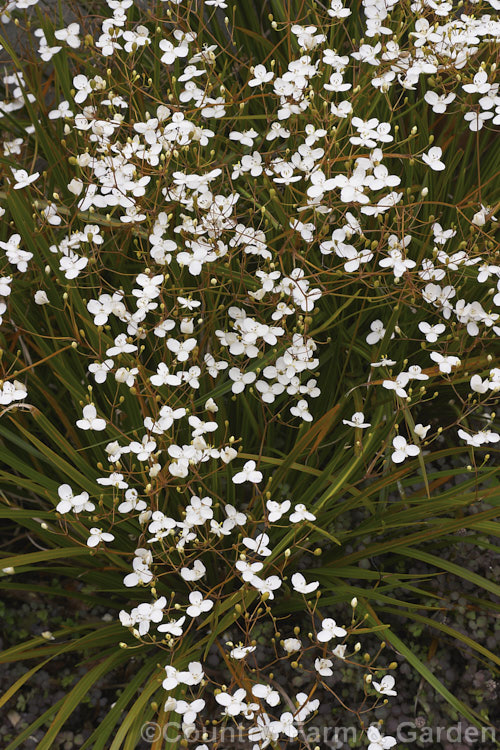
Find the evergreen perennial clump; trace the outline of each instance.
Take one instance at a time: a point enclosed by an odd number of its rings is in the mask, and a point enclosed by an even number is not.
[[[0,315],[2,319],[0,403],[2,517],[27,529],[27,535],[2,549],[0,586],[33,589],[55,576],[62,586],[52,594],[106,606],[113,616],[46,633],[3,652],[0,661],[36,660],[2,700],[5,704],[46,661],[72,650],[80,652],[89,670],[53,707],[9,741],[12,750],[42,727],[38,749],[49,750],[90,688],[113,669],[126,673],[106,718],[85,740],[82,748],[136,748],[148,722],[174,747],[236,747],[223,733],[231,727],[246,748],[316,747],[318,726],[335,726],[338,707],[350,712],[358,746],[379,750],[397,745],[373,712],[387,701],[397,702],[396,651],[471,725],[489,725],[491,720],[457,699],[386,621],[388,611],[419,621],[475,651],[492,670],[499,657],[433,616],[454,604],[436,596],[429,606],[425,584],[393,563],[415,559],[473,582],[484,593],[472,602],[477,611],[494,611],[500,586],[439,555],[466,529],[478,540],[497,535],[500,496],[494,468],[500,439],[494,413],[500,382],[494,344],[500,332],[500,263],[495,234],[498,214],[500,93],[495,77],[500,46],[499,0],[384,0],[342,1],[118,0],[46,11],[33,0],[9,0],[2,9]]]

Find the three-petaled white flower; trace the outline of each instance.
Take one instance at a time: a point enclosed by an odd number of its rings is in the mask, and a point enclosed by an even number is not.
[[[87,546],[91,547],[95,547],[101,542],[109,542],[113,541],[115,537],[112,534],[105,532],[98,528],[90,528],[90,535],[87,541]]]
[[[269,536],[264,533],[258,535],[255,539],[248,537],[243,538],[243,542],[247,548],[260,555],[264,557],[271,555],[271,549],[267,546],[269,543]]]
[[[417,446],[412,444],[408,444],[404,437],[397,435],[393,440],[394,451],[391,456],[393,463],[401,463],[408,457],[414,457],[420,453],[420,448]]]
[[[93,503],[89,502],[89,494],[86,492],[74,495],[72,488],[67,484],[59,485],[58,492],[60,501],[56,507],[56,511],[63,514],[72,510],[76,513],[79,513],[83,511],[92,511],[96,508]]]
[[[203,598],[203,594],[198,591],[189,593],[189,599],[190,605],[186,611],[187,615],[193,618],[198,616],[203,613],[207,612],[211,610],[213,606],[213,601]]]
[[[331,667],[333,666],[333,662],[329,659],[325,658],[317,658],[314,665],[316,670],[321,676],[325,677],[333,675],[333,671]]]
[[[371,423],[365,422],[364,412],[355,412],[352,416],[350,420],[346,419],[343,419],[343,423],[352,427],[365,429],[371,426]]]
[[[232,478],[233,483],[237,484],[241,484],[246,481],[254,483],[259,483],[262,481],[263,477],[262,473],[256,469],[256,461],[250,460],[245,463],[241,471],[235,474]]]
[[[445,356],[437,352],[431,352],[430,355],[431,359],[438,364],[440,372],[447,374],[450,374],[453,367],[457,367],[461,364],[461,360],[457,357],[453,355],[449,355]]]
[[[244,688],[240,688],[232,695],[226,692],[221,692],[215,696],[217,703],[218,703],[225,708],[224,714],[231,716],[236,716],[245,711],[246,707],[245,699],[246,697],[246,692]]]
[[[397,691],[393,689],[395,684],[395,678],[391,675],[387,675],[382,678],[380,683],[374,681],[372,684],[376,691],[383,695],[393,696],[397,695]]]
[[[261,684],[257,684],[252,687],[252,693],[254,696],[265,700],[267,704],[274,707],[278,705],[280,701],[280,697],[278,692],[272,689],[271,685]]]
[[[94,404],[88,404],[83,409],[83,418],[76,422],[77,427],[83,430],[90,430],[101,431],[106,429],[106,420],[97,417],[97,412]]]
[[[317,518],[315,515],[308,511],[305,505],[300,503],[295,506],[294,511],[289,518],[292,523],[297,523],[303,521],[313,521]]]
[[[292,575],[291,582],[294,590],[301,594],[306,595],[311,593],[315,591],[319,585],[319,581],[314,581],[308,584],[305,578],[301,573],[296,573]]]
[[[274,77],[274,73],[271,71],[267,71],[264,65],[258,63],[253,70],[253,77],[248,83],[249,86],[252,87],[260,86],[271,81]]]
[[[183,616],[177,620],[173,620],[167,623],[162,624],[158,626],[158,631],[166,633],[172,636],[177,637],[181,636],[183,632],[183,625],[187,617]]]
[[[15,190],[22,189],[26,187],[30,184],[37,180],[41,173],[36,172],[31,175],[29,175],[27,171],[23,169],[16,170],[12,168],[12,174],[16,183],[13,187]]]
[[[440,323],[432,325],[424,321],[418,324],[419,329],[425,335],[426,339],[429,343],[435,343],[440,335],[446,330],[446,326],[444,324]]]
[[[347,635],[347,631],[343,628],[336,625],[336,621],[331,618],[327,618],[322,621],[322,629],[318,632],[317,637],[318,641],[324,643],[329,641],[336,637],[343,637]]]
[[[256,650],[256,646],[245,646],[239,645],[230,650],[230,657],[237,660],[241,660],[251,653],[252,653]]]
[[[435,171],[441,171],[445,169],[446,165],[440,160],[442,155],[442,149],[439,147],[431,147],[427,154],[422,154],[422,159],[429,167]]]
[[[380,732],[378,728],[373,726],[368,728],[367,733],[367,737],[370,743],[368,746],[368,750],[388,750],[396,745],[396,739],[392,737],[387,735],[383,736]]]

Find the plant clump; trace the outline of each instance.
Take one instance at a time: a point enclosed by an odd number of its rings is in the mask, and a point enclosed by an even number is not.
[[[48,749],[76,706],[101,676],[135,658],[140,666],[105,718],[81,747],[131,747],[149,720],[168,738],[199,750],[229,742],[229,728],[252,748],[314,746],[318,712],[342,705],[335,675],[349,673],[356,704],[348,706],[358,741],[375,750],[396,745],[373,712],[398,696],[395,653],[412,652],[384,621],[377,608],[381,593],[397,607],[412,588],[411,575],[375,570],[374,557],[401,554],[447,569],[438,554],[419,552],[419,544],[449,540],[463,528],[492,534],[499,506],[493,459],[500,439],[495,423],[500,373],[491,351],[500,331],[500,263],[496,242],[498,166],[493,156],[500,117],[500,93],[495,79],[500,31],[496,0],[474,2],[363,0],[356,11],[341,3],[280,1],[253,5],[220,0],[168,0],[143,4],[127,0],[109,0],[86,18],[43,14],[33,0],[8,0],[1,19],[23,30],[25,49],[21,52],[3,35],[2,153],[0,314],[3,318],[0,396],[3,510],[39,541],[24,555],[15,550],[1,561],[8,578],[39,570],[80,581],[89,592],[118,604],[115,619],[72,634],[76,647],[96,648],[87,672],[55,710],[55,716],[38,747]],[[410,664],[472,724],[490,720],[452,695],[417,656]],[[71,634],[64,628],[45,644],[37,638],[26,653],[57,655]],[[474,575],[485,596],[499,592],[496,584]],[[356,509],[364,512],[353,526],[339,520]],[[284,677],[291,670],[300,676],[300,690]],[[362,644],[367,636],[380,642],[368,652]],[[28,729],[8,746],[19,747]]]

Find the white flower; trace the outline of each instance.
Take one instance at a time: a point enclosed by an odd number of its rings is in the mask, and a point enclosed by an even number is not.
[[[121,503],[118,507],[118,512],[123,513],[128,513],[134,510],[138,512],[145,510],[147,508],[147,504],[144,500],[140,500],[136,489],[132,488],[126,491],[125,496],[125,501]]]
[[[425,380],[429,379],[429,376],[427,374],[423,373],[421,367],[418,365],[413,365],[408,368],[408,372],[406,373],[410,379]]]
[[[396,745],[396,739],[390,736],[382,736],[378,728],[374,727],[369,727],[367,731],[367,737],[370,743],[368,746],[368,750],[388,750]]]
[[[166,676],[162,683],[163,688],[167,691],[171,691],[172,690],[179,685],[179,674],[176,668],[170,665],[165,666]]]
[[[237,131],[231,131],[229,134],[229,139],[238,142],[242,145],[252,147],[254,139],[258,137],[258,133],[253,128],[246,131],[241,132]]]
[[[220,451],[220,457],[223,462],[227,464],[236,458],[238,454],[234,448],[228,446]]]
[[[250,580],[250,584],[256,588],[261,594],[267,594],[269,599],[274,599],[274,591],[278,589],[283,584],[279,576],[272,575],[263,580],[257,576],[255,576]]]
[[[318,641],[323,642],[321,643],[327,642],[336,637],[343,637],[347,635],[347,631],[341,627],[337,626],[335,620],[329,618],[325,618],[322,622],[321,630],[318,632],[317,637]]]
[[[33,257],[33,253],[20,249],[21,236],[18,234],[14,234],[9,238],[7,242],[0,242],[0,247],[6,251],[6,255],[9,262],[17,267],[17,270],[23,273],[27,271],[27,262]]]
[[[83,418],[76,422],[77,427],[83,430],[90,430],[101,431],[106,429],[106,422],[103,418],[98,418],[96,409],[93,404],[88,404],[83,409]]]
[[[470,435],[461,429],[458,432],[458,436],[465,440],[468,445],[475,447],[479,447],[486,443],[496,443],[500,441],[500,435],[497,433],[490,430],[482,430],[475,434]]]
[[[210,397],[205,403],[204,407],[206,411],[209,411],[210,413],[214,413],[218,412],[219,408],[214,400]]]
[[[436,113],[443,113],[446,111],[447,105],[451,103],[456,98],[456,94],[452,93],[445,95],[439,95],[433,91],[428,91],[424,96],[425,101],[432,106],[432,110]]]
[[[116,370],[115,374],[115,378],[116,382],[126,384],[130,388],[134,386],[136,377],[138,373],[138,368],[131,368],[121,367]]]
[[[274,77],[274,73],[271,71],[267,71],[264,65],[258,64],[253,70],[253,78],[247,83],[251,87],[260,86],[271,81]]]
[[[319,585],[319,581],[314,581],[308,584],[304,576],[300,573],[296,573],[292,575],[291,582],[293,587],[295,591],[304,595],[308,595],[317,589]]]
[[[180,637],[183,633],[183,625],[187,617],[183,616],[177,620],[173,620],[167,623],[162,624],[157,627],[158,631],[169,634],[175,637]]]
[[[225,709],[224,714],[231,716],[236,716],[245,711],[246,709],[246,704],[244,700],[246,697],[246,692],[244,688],[240,688],[232,695],[226,692],[221,692],[215,696],[216,701]]]
[[[371,332],[366,337],[366,341],[369,345],[373,345],[377,343],[383,339],[385,334],[386,330],[382,321],[377,319],[370,324]]]
[[[168,366],[164,363],[160,362],[157,367],[157,374],[150,377],[150,382],[154,385],[158,387],[165,385],[169,385],[176,386],[181,384],[181,379],[176,375],[170,373]]]
[[[152,581],[153,575],[149,569],[149,568],[152,563],[152,556],[150,551],[143,548],[138,548],[135,552],[136,556],[133,561],[133,568],[134,572],[129,574],[124,578],[123,582],[126,587],[134,587],[140,585],[147,585]]]
[[[473,132],[477,132],[483,128],[485,122],[493,117],[493,113],[489,111],[485,111],[479,112],[471,111],[473,112],[467,112],[464,116],[464,120],[469,122],[469,129]]]
[[[59,265],[60,270],[64,272],[65,277],[70,280],[76,278],[80,273],[88,264],[88,258],[82,257],[71,251],[70,251],[68,255],[64,255],[60,258]]]
[[[87,545],[90,547],[94,547],[98,545],[101,541],[105,542],[109,542],[113,541],[115,537],[112,534],[105,532],[98,528],[90,528],[90,535],[87,541]]]
[[[0,278],[0,297],[7,297],[11,294],[11,290],[12,276],[4,276]]]
[[[399,278],[408,270],[416,266],[415,261],[403,257],[401,249],[396,247],[388,251],[388,256],[379,261],[379,266],[392,268],[395,278]]]
[[[27,171],[23,169],[16,170],[12,168],[12,173],[15,181],[14,190],[22,189],[26,187],[30,184],[37,180],[41,173],[36,172],[31,175],[29,175]]]
[[[179,673],[179,681],[187,685],[197,685],[203,680],[204,676],[203,670],[201,664],[198,662],[190,662],[188,666],[188,671],[182,672]]]
[[[54,33],[55,38],[60,41],[64,41],[69,46],[73,48],[78,48],[80,45],[79,32],[80,34],[80,28],[79,24],[75,23],[71,23],[68,27],[60,30],[56,30]]]
[[[257,376],[254,372],[242,372],[236,367],[231,367],[228,374],[230,378],[234,381],[231,389],[233,393],[241,393],[245,390],[245,386],[253,383]]]
[[[325,658],[317,658],[314,665],[316,670],[321,676],[325,677],[333,675],[333,671],[331,667],[333,666],[333,662],[329,659]]]
[[[288,512],[291,506],[291,502],[288,500],[286,500],[281,503],[271,500],[267,500],[266,506],[269,512],[268,515],[269,522],[273,523],[279,520],[284,514]]]
[[[173,352],[179,362],[186,361],[189,357],[190,352],[194,349],[197,344],[197,340],[194,338],[190,338],[184,341],[180,342],[175,339],[169,338],[166,343],[169,350]]]
[[[189,594],[189,599],[190,605],[186,611],[187,615],[193,618],[198,616],[203,613],[207,612],[211,610],[213,606],[213,601],[203,599],[203,595],[200,591],[196,591]]]
[[[444,230],[439,222],[434,222],[432,227],[434,238],[435,243],[444,245],[447,241],[449,239],[453,238],[456,234],[456,230],[450,229]]]
[[[488,73],[482,69],[474,75],[473,82],[462,86],[463,90],[469,93],[479,93],[483,94],[488,92],[491,86],[488,81]]]
[[[237,525],[241,526],[245,524],[247,519],[245,514],[236,510],[233,505],[227,504],[225,507],[225,512],[227,516],[227,520],[231,525],[233,527]]]
[[[206,568],[203,563],[199,560],[195,560],[192,569],[185,567],[181,568],[180,574],[182,578],[186,581],[193,582],[198,580],[202,578],[206,573]]]
[[[419,455],[421,449],[417,446],[412,444],[408,444],[406,440],[403,436],[396,436],[393,440],[394,451],[391,456],[393,463],[402,463],[407,457]]]
[[[398,363],[394,360],[389,359],[387,356],[382,355],[382,359],[378,362],[373,362],[371,363],[371,367],[380,367],[387,366],[389,367]]]
[[[19,380],[15,380],[12,382],[8,381],[3,383],[0,387],[0,405],[8,405],[13,402],[26,398],[27,394],[26,388]]]
[[[435,343],[440,335],[446,330],[446,325],[439,323],[440,324],[431,325],[425,321],[419,323],[418,326],[421,332],[424,333],[426,340],[430,343]]]
[[[254,483],[259,483],[262,481],[263,477],[262,473],[256,469],[256,462],[252,460],[245,462],[242,470],[233,476],[232,479],[233,483],[240,484],[247,481]]]
[[[405,388],[409,380],[409,375],[406,373],[400,373],[395,380],[384,380],[382,384],[383,387],[389,390],[394,390],[397,395],[401,398],[407,398],[407,394]]]
[[[250,646],[244,647],[240,645],[231,649],[230,654],[231,658],[238,660],[245,658],[248,654],[252,653],[256,650],[256,646]]]
[[[313,713],[319,708],[320,702],[318,699],[310,700],[307,693],[300,692],[295,695],[295,703],[300,709],[296,711],[295,716],[296,720],[301,722],[305,721],[308,716]]]
[[[126,334],[122,333],[117,336],[114,341],[114,346],[107,349],[106,352],[107,356],[110,357],[123,353],[131,353],[137,350],[137,346],[132,344],[128,343]]]
[[[189,702],[182,700],[177,700],[176,702],[175,711],[183,716],[183,724],[185,727],[194,725],[198,714],[202,711],[205,706],[205,700],[201,698]]]
[[[419,423],[417,424],[416,424],[413,431],[416,436],[418,437],[422,440],[424,440],[430,428],[430,424],[425,426],[420,423]]]
[[[290,710],[281,714],[279,719],[279,723],[280,733],[283,733],[287,737],[293,740],[298,736],[298,730],[295,726],[296,717],[294,715]]]
[[[393,696],[397,695],[397,691],[394,690],[395,681],[394,677],[390,675],[385,675],[382,679],[380,683],[376,682],[372,682],[373,687],[381,694],[384,695]]]
[[[273,707],[277,706],[280,702],[280,697],[278,692],[272,689],[271,685],[261,684],[257,684],[252,686],[252,693],[255,697],[260,698],[265,700],[267,704]]]
[[[45,291],[41,290],[38,290],[34,295],[34,300],[37,305],[44,305],[49,303],[49,300],[47,295]]]
[[[430,355],[431,359],[438,364],[440,372],[447,374],[451,374],[451,369],[460,365],[461,361],[458,357],[451,355],[446,356],[441,354],[437,352],[431,352]]]
[[[299,417],[305,421],[309,422],[313,420],[312,416],[308,410],[308,402],[304,399],[300,399],[296,405],[290,408],[290,411],[292,415]]]
[[[68,190],[73,194],[77,196],[82,192],[83,188],[83,183],[81,179],[77,178],[73,178],[67,186]]]
[[[300,640],[296,638],[286,638],[283,642],[283,647],[288,654],[296,652],[301,650],[302,644]]]
[[[94,503],[89,502],[89,496],[87,492],[83,492],[75,496],[71,487],[67,484],[59,485],[58,494],[61,500],[56,507],[56,511],[63,514],[72,510],[76,513],[82,512],[82,510],[91,511],[95,509]]]
[[[103,486],[111,486],[117,489],[128,489],[128,484],[124,480],[123,474],[117,472],[113,472],[107,477],[103,477],[96,479],[97,483]]]
[[[260,534],[254,539],[247,537],[243,538],[243,542],[247,548],[251,550],[255,553],[265,557],[271,554],[272,550],[267,546],[269,542],[269,538],[267,534],[263,533]]]
[[[327,12],[330,17],[334,18],[339,19],[348,17],[353,12],[349,9],[344,7],[341,0],[331,0],[330,8]]]
[[[43,210],[43,214],[47,220],[49,224],[56,226],[60,224],[62,220],[57,211],[57,207],[55,203],[49,202],[47,206]]]
[[[365,422],[365,418],[363,412],[355,412],[350,420],[343,419],[343,423],[350,426],[357,428],[368,428],[372,424]]]
[[[480,376],[476,374],[471,377],[470,381],[470,385],[471,389],[475,392],[484,394],[488,391],[490,383],[486,378],[483,382]]]
[[[316,520],[316,516],[308,511],[305,505],[300,503],[300,504],[295,505],[294,511],[289,518],[292,523],[298,523],[306,520],[308,521],[312,521]]]
[[[441,171],[445,169],[446,165],[440,161],[442,154],[442,149],[438,147],[431,147],[427,154],[422,154],[422,160],[435,171]]]
[[[263,568],[263,563],[259,562],[249,563],[243,560],[236,561],[236,567],[238,571],[242,574],[242,579],[246,582],[251,581]]]
[[[493,216],[489,216],[492,210],[488,207],[481,205],[481,210],[475,213],[471,221],[474,225],[479,226],[484,226],[488,217],[494,222],[498,220]]]

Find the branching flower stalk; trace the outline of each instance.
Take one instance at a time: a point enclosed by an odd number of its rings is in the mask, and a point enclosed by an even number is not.
[[[151,656],[149,716],[160,704],[163,724],[179,719],[187,745],[206,750],[206,722],[240,727],[250,747],[312,747],[306,731],[323,704],[348,708],[370,750],[392,747],[397,742],[372,721],[373,709],[396,694],[388,628],[376,621],[369,592],[352,600],[352,584],[338,584],[334,568],[350,565],[365,534],[376,534],[381,553],[413,541],[494,519],[495,507],[468,517],[468,507],[490,496],[490,458],[500,439],[494,424],[500,374],[490,350],[499,333],[500,267],[495,243],[498,173],[491,151],[500,120],[500,94],[495,79],[500,31],[496,0],[469,2],[363,0],[361,16],[339,1],[265,3],[259,34],[252,26],[261,11],[223,0],[174,0],[134,5],[132,0],[107,0],[100,15],[68,23],[42,14],[33,0],[8,0],[1,21],[18,25],[32,51],[20,54],[3,34],[2,162],[0,315],[3,319],[0,397],[5,463],[0,476],[7,489],[23,487],[28,505],[5,504],[41,534],[44,565],[64,550],[84,583],[118,597],[113,664]],[[434,463],[448,454],[470,475],[471,495],[440,496]],[[331,678],[348,664],[359,678],[360,701],[346,703]],[[369,510],[369,520],[357,530],[337,524],[339,514],[354,508]],[[375,633],[385,642],[375,655],[362,653],[363,634]],[[281,676],[285,662],[305,685],[295,692]],[[48,748],[65,717],[63,709],[39,746]],[[29,509],[34,497],[45,501],[41,527]],[[88,740],[96,748],[114,730]],[[400,487],[401,499],[389,496],[389,487]],[[381,509],[394,502],[392,513],[381,519]]]

